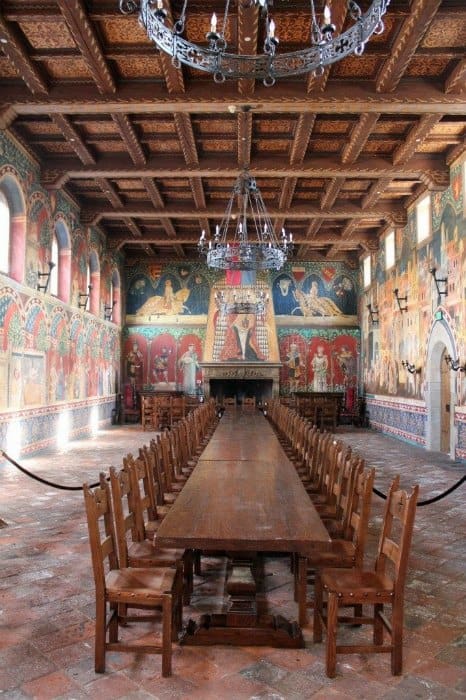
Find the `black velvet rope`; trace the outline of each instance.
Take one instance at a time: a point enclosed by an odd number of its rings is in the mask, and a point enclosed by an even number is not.
[[[71,491],[82,491],[82,486],[67,486],[55,483],[38,476],[32,473],[23,467],[16,461],[7,454],[4,450],[0,450],[0,454],[24,474],[39,482],[56,489]],[[454,491],[466,481],[466,474],[455,483],[441,494],[417,503],[418,508],[419,507],[432,504],[442,499]],[[374,487],[373,492],[379,497],[385,500],[388,496]],[[90,489],[99,486],[99,481],[90,485]]]
[[[32,473],[23,467],[16,461],[7,454],[4,450],[0,450],[0,455],[2,456],[23,473],[33,479],[50,487],[62,490],[71,491],[82,491],[83,486],[67,486],[55,483],[43,478],[36,475]],[[94,488],[100,485],[100,482],[97,482],[88,486],[91,488]]]
[[[417,503],[418,508],[419,507],[432,504],[442,499],[457,489],[461,485],[466,481],[466,474],[454,484],[446,490],[440,494],[429,499],[424,500]],[[384,494],[374,487],[373,492],[378,496],[383,499],[387,498],[387,494]]]

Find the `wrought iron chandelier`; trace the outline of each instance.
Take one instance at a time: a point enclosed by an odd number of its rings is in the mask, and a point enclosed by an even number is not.
[[[341,34],[337,34],[328,5],[324,6],[320,22],[315,7],[315,0],[310,0],[310,31],[309,44],[298,51],[278,53],[277,49],[279,44],[276,25],[270,13],[274,0],[236,0],[245,3],[244,7],[257,6],[263,19],[263,52],[255,54],[237,54],[229,52],[226,37],[230,0],[226,0],[222,23],[220,27],[216,13],[212,15],[210,29],[206,34],[206,46],[194,43],[182,37],[186,25],[188,0],[184,0],[180,16],[172,23],[167,23],[168,13],[163,4],[169,0],[118,0],[121,13],[129,14],[138,10],[140,23],[145,27],[148,36],[158,48],[171,56],[174,66],[178,68],[183,64],[213,74],[214,82],[221,83],[228,79],[261,79],[266,86],[272,86],[278,78],[308,73],[322,74],[325,67],[337,62],[351,54],[361,55],[367,42],[373,34],[381,34],[384,30],[383,17],[387,10],[390,0],[373,0],[365,14],[355,0],[338,0],[347,3],[348,13],[354,24]]]
[[[203,229],[198,244],[199,253],[206,255],[207,265],[212,268],[223,270],[278,270],[282,268],[287,258],[293,251],[292,233],[287,234],[283,228],[279,240],[275,234],[273,226],[255,179],[246,170],[237,179],[233,189],[221,224],[216,226],[214,240],[207,240]],[[236,202],[240,203],[238,207],[234,206]]]

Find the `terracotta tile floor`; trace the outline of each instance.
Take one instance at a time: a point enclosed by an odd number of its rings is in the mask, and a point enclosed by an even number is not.
[[[37,483],[6,463],[0,465],[0,516],[8,525],[0,530],[0,698],[97,698],[208,700],[301,700],[309,698],[410,699],[442,700],[466,697],[466,534],[465,485],[437,504],[418,508],[406,594],[404,675],[397,677],[390,676],[388,655],[339,656],[337,679],[329,680],[323,671],[324,645],[312,645],[310,627],[305,629],[306,649],[286,650],[258,647],[174,647],[173,677],[162,680],[160,656],[109,654],[105,676],[93,672],[93,619],[94,593],[81,492],[63,492]],[[441,455],[424,451],[367,430],[339,429],[340,437],[377,469],[376,486],[385,493],[392,475],[400,471],[404,488],[420,482],[421,500],[443,491],[464,474],[464,465],[453,463]],[[92,439],[74,442],[69,450],[21,459],[25,467],[46,478],[70,485],[80,485],[84,480],[95,481],[99,471],[120,465],[123,456],[141,446],[150,437],[137,426],[112,427]],[[220,558],[203,558],[203,577],[196,577],[194,598],[184,617],[195,617],[211,607],[220,610],[224,602],[222,575],[226,563]],[[296,614],[287,558],[275,557],[266,560],[266,585],[270,610],[295,620]],[[367,561],[372,564],[383,501],[374,496]]]

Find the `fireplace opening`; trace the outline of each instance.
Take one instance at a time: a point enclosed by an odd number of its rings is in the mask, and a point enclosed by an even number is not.
[[[215,398],[217,403],[222,403],[225,398],[234,397],[240,406],[244,398],[255,398],[257,403],[267,401],[272,398],[272,393],[273,383],[272,379],[251,380],[231,379],[210,379],[210,396]]]

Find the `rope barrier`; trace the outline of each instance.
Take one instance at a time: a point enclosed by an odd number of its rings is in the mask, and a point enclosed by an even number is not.
[[[83,486],[67,486],[55,483],[38,476],[32,473],[23,467],[3,450],[0,450],[0,456],[2,456],[23,473],[31,478],[36,480],[39,482],[56,489],[72,491],[81,491]],[[457,482],[440,494],[431,498],[417,503],[418,508],[419,507],[432,504],[444,498],[461,486],[466,480],[466,475],[463,475]],[[379,497],[385,500],[388,496],[374,487],[373,492]],[[90,489],[99,486],[99,481],[90,485]]]
[[[16,461],[7,454],[4,450],[0,450],[0,455],[9,461],[9,462],[23,473],[33,479],[50,487],[62,490],[73,491],[82,491],[82,486],[67,486],[55,483],[34,474],[23,467]],[[99,481],[95,483],[90,485],[90,488],[95,488],[99,485]]]
[[[418,501],[417,506],[419,507],[432,504],[442,499],[454,491],[466,481],[466,474],[454,484],[446,490],[440,494],[429,499],[422,501]],[[373,492],[382,499],[386,500],[387,496],[374,487]]]

